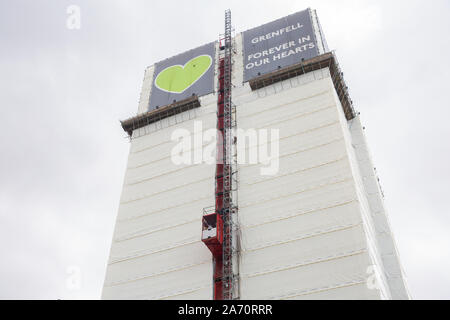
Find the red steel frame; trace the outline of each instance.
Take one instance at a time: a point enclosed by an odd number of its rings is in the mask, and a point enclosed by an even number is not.
[[[218,134],[220,135],[217,140],[217,155],[215,183],[215,212],[211,214],[207,214],[203,216],[203,230],[209,227],[216,227],[216,234],[205,239],[202,236],[202,240],[210,250],[213,256],[213,264],[214,268],[213,275],[214,287],[213,294],[215,300],[228,300],[233,299],[233,289],[235,277],[233,271],[233,245],[232,214],[236,209],[232,202],[232,183],[231,146],[233,142],[231,132],[233,125],[231,95],[231,13],[228,9],[225,14],[225,37],[219,41],[220,50],[224,52],[219,57],[218,78],[217,125]],[[222,40],[225,41],[222,47]]]

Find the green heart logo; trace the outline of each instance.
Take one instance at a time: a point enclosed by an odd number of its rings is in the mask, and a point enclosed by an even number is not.
[[[161,90],[172,93],[181,93],[190,87],[204,75],[212,64],[212,58],[208,55],[200,55],[187,62],[184,66],[176,65],[171,66],[161,71],[155,79],[155,85]]]

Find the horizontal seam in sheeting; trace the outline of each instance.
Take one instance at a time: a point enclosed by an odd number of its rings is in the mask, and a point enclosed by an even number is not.
[[[297,136],[298,136],[310,133],[319,130],[326,128],[331,127],[340,123],[339,121],[334,121],[329,123],[328,123],[314,128],[303,131],[296,133],[287,135],[283,137],[279,138],[279,141]],[[245,145],[245,150],[259,146],[265,145],[266,144],[264,141],[263,143],[259,143],[256,145],[249,146]],[[332,142],[338,141],[340,140],[344,140],[343,136],[339,137],[341,138],[334,139],[329,142],[322,144],[322,145],[326,145]],[[302,150],[307,150],[315,148],[317,146],[306,148]],[[322,146],[321,145],[317,145],[320,146]]]
[[[254,179],[254,180],[250,182],[244,183],[246,185],[252,185],[276,179],[294,174],[302,172],[305,172],[310,170],[315,169],[339,162],[348,158],[347,157],[346,155],[342,156],[342,157],[310,167],[304,167],[299,169],[293,170],[286,172],[281,173],[274,176],[270,176],[266,178]]]
[[[275,110],[282,107],[288,106],[295,103],[324,95],[329,93],[333,91],[328,89],[307,97],[304,97],[297,99],[278,105],[271,105],[271,107],[261,111],[262,110],[258,109],[258,112],[255,112],[242,115],[243,114],[239,114],[239,119],[245,118],[249,118],[257,114],[261,114],[265,112]],[[255,103],[255,108],[256,106],[259,98],[256,99],[245,103],[242,105]],[[248,110],[252,107],[247,105],[248,106],[245,106],[246,110]]]
[[[329,106],[325,108],[324,108],[311,112],[293,117],[283,120],[270,122],[258,127],[253,128],[253,126],[251,129],[259,130],[264,129],[274,128],[273,126],[277,124],[279,125],[281,124],[285,125],[285,122],[291,121],[300,118],[308,116],[317,113],[330,109],[334,109],[335,106]],[[319,127],[325,126],[328,124],[323,125],[322,123]],[[335,121],[333,121],[331,124],[338,123]],[[308,132],[309,130],[307,130],[304,132]],[[315,128],[311,129],[310,130],[314,130],[314,129]]]
[[[253,205],[280,199],[299,194],[310,191],[319,189],[325,186],[334,185],[345,182],[352,181],[352,177],[347,178],[339,180],[329,183],[315,185],[312,187],[303,189],[299,191],[291,193],[283,194],[278,194],[269,198],[265,198],[262,200],[258,200],[250,202],[244,203],[245,204],[239,206],[239,208],[243,208],[248,207]]]
[[[153,211],[138,215],[133,216],[123,219],[119,219],[117,220],[118,222],[127,221],[155,214],[168,210],[179,207],[181,207],[187,204],[193,203],[197,201],[203,200],[211,197],[210,196],[210,195],[202,197],[196,199],[172,206],[167,207]]]
[[[144,151],[148,149],[152,149],[152,148],[160,146],[167,143],[171,142],[171,140],[165,140],[157,144],[150,146],[138,151],[131,151],[130,154],[136,154]]]
[[[342,136],[341,138],[335,139],[331,141],[324,144],[319,145],[308,148],[294,152],[279,156],[279,158],[287,157],[288,156],[308,151],[328,145],[338,141],[342,141],[343,140]],[[159,175],[144,179],[141,179],[134,182],[127,183],[124,185],[132,185],[136,184],[153,179],[166,175],[179,171],[186,168],[190,168],[193,166],[188,166],[190,167],[185,167],[173,170]],[[310,130],[305,131],[292,135],[282,138],[280,139],[283,139],[298,135],[300,135],[325,128],[339,123],[335,121],[329,124],[324,125]],[[138,167],[128,168],[131,169],[136,169],[150,164],[155,162],[151,162]],[[162,160],[161,158],[160,160],[154,161],[156,162]],[[169,157],[166,157],[162,159],[165,159]],[[246,150],[248,149],[246,146]],[[260,164],[255,164],[258,165]]]
[[[253,127],[249,129],[253,129],[257,130],[268,129],[273,129],[278,127],[274,127],[274,125],[278,124],[283,124],[285,127],[285,123],[296,119],[304,117],[330,109],[334,109],[334,106],[328,106],[328,107],[321,109],[305,114],[300,115],[293,117],[280,121],[278,121],[270,122],[258,127]],[[316,128],[319,128],[338,123],[340,123],[339,121],[333,120],[332,122],[324,124],[319,124],[319,126],[318,127],[306,130],[300,133],[307,132],[317,129]],[[245,127],[241,129],[245,130]]]
[[[275,217],[269,220],[267,220],[261,223],[250,225],[249,225],[242,227],[242,223],[241,225],[241,229],[248,229],[256,227],[281,220],[284,220],[299,216],[326,210],[333,208],[334,208],[347,205],[352,203],[356,203],[359,201],[356,199],[351,199],[344,202],[335,202],[335,204],[330,206],[313,208],[307,211],[301,212],[295,210],[293,214],[285,216],[281,216]]]
[[[358,255],[367,252],[366,247],[359,250],[359,251],[355,250],[344,253],[340,255],[329,256],[321,258],[314,260],[306,260],[305,262],[301,263],[288,265],[277,268],[270,269],[263,271],[251,274],[244,275],[241,277],[251,278],[260,276],[276,272],[284,271],[303,267],[315,264],[336,260],[343,259],[349,257]]]
[[[157,144],[141,149],[137,151],[130,152],[130,154],[137,154],[160,146],[174,141],[170,139],[169,140],[165,140]],[[215,128],[215,118],[212,118],[212,122],[214,123],[213,127]],[[210,114],[214,114],[215,112],[216,111],[209,113]],[[202,122],[205,122],[209,120],[206,120]],[[199,120],[197,121],[201,121],[203,120]],[[184,129],[184,126],[183,128],[180,129]],[[200,118],[201,117],[197,118],[200,119]],[[190,119],[193,120],[195,119]]]
[[[344,140],[342,138],[338,138],[323,144],[317,145],[304,149],[284,154],[277,157],[278,159],[283,158],[284,158],[297,154],[310,151],[316,149],[333,144],[334,143]],[[252,167],[259,167],[263,164],[261,163],[255,163],[257,164],[253,164],[242,166],[240,167],[241,171]],[[339,159],[348,158],[346,153],[345,155]]]
[[[294,134],[281,138],[279,139],[282,140],[291,137],[308,133],[328,127],[338,124],[339,124],[339,121],[333,121],[333,122],[311,129]],[[132,169],[130,170],[136,169],[147,166],[166,159],[170,158],[170,156],[167,156],[162,158],[133,167],[127,167],[127,169]],[[256,146],[248,147],[246,145],[246,150],[250,148],[254,148]],[[332,140],[334,141],[341,140],[344,138],[338,138],[340,139]],[[210,144],[205,144],[201,147],[206,146]],[[195,148],[191,150],[201,149],[199,148]],[[144,179],[147,180],[154,178],[153,176],[152,178]],[[134,183],[130,183],[128,184],[132,184]],[[331,107],[326,107],[329,108]],[[304,149],[307,150],[309,149]]]
[[[262,88],[260,88],[254,91],[250,91],[243,85],[238,87],[239,91],[237,95],[240,104],[245,103],[251,103],[256,100],[261,99],[275,95],[283,91],[287,91],[299,88],[301,86],[310,85],[314,82],[323,82],[324,80],[331,79],[331,75],[329,70],[327,67],[328,71],[325,71],[325,69],[314,71],[310,73],[299,76],[281,81]],[[297,84],[293,83],[292,79],[296,79]],[[287,88],[283,87],[288,83],[290,84]],[[282,89],[278,91],[276,87],[281,87]],[[308,97],[302,99],[307,99],[314,96],[319,94]],[[243,66],[243,64],[239,60],[239,64]],[[311,79],[311,75],[313,75],[315,79]],[[273,93],[272,90],[268,90],[269,88],[273,88]],[[316,78],[315,74],[320,78]],[[264,92],[264,95],[259,93]],[[244,99],[244,102],[240,101]]]
[[[156,128],[155,129],[151,131],[147,131],[146,126],[139,128],[135,129],[133,132],[133,134],[130,139],[133,140],[141,137],[150,135],[153,133],[176,126],[176,125],[190,121],[196,120],[197,117],[194,115],[192,118],[180,120],[178,123],[165,125],[163,126],[162,122],[164,119],[159,120],[160,125],[160,129]],[[177,129],[173,129],[171,130],[175,130]],[[154,122],[157,123],[159,122]]]
[[[347,287],[364,284],[368,281],[366,280],[362,280],[360,281],[350,281],[341,283],[334,286],[329,286],[320,288],[316,288],[308,290],[300,291],[300,293],[298,293],[290,295],[277,296],[269,299],[273,299],[280,300],[286,299],[298,296],[307,295],[313,294],[326,291],[329,291],[342,288]]]
[[[175,272],[191,268],[197,266],[205,264],[209,262],[211,262],[210,258],[208,261],[204,261],[197,263],[188,264],[180,266],[178,266],[165,270],[161,272],[157,272],[150,274],[145,275],[132,278],[124,279],[120,281],[111,282],[106,284],[105,283],[105,287],[109,287],[116,286],[145,279],[173,272]]]
[[[152,146],[141,149],[139,149],[135,151],[131,151],[130,154],[134,154],[139,153],[148,149],[150,149],[156,146],[158,146],[165,143],[172,141],[170,140],[165,140],[160,143]],[[198,118],[190,119],[191,120],[200,119],[205,115],[215,114],[217,112],[214,110],[211,112],[209,112],[197,117]],[[141,136],[137,138],[144,137],[142,136]],[[188,121],[190,120],[185,120]],[[135,137],[134,139],[136,139]]]
[[[294,242],[312,238],[327,234],[333,233],[354,228],[362,225],[362,221],[358,223],[356,223],[331,227],[327,229],[322,230],[306,234],[300,237],[295,238],[291,238],[279,241],[274,242],[270,242],[263,245],[248,249],[242,250],[244,252],[252,252],[260,250],[267,248],[285,244],[292,242]]]
[[[158,159],[157,159],[134,166],[127,166],[127,169],[135,169],[139,168],[158,162],[162,160],[168,159],[172,157],[172,155],[171,154]],[[194,153],[196,151],[194,150],[205,149],[203,148],[210,145],[215,141],[212,141],[208,143],[203,143],[203,141],[202,140],[202,145],[199,147],[194,147],[189,149],[190,152]],[[215,126],[213,127],[210,128],[216,130]],[[204,136],[202,130],[202,137]],[[194,135],[197,133],[193,132]]]
[[[204,194],[196,198],[193,198],[188,201],[183,202],[180,204],[179,204],[172,206],[159,208],[154,211],[155,212],[164,210],[168,208],[178,207],[183,205],[187,203],[191,203],[199,200],[204,199],[210,198],[210,195],[206,195],[204,192]],[[133,202],[145,200],[151,198],[149,197],[145,198],[139,199],[132,201]],[[125,204],[127,204],[132,203],[130,202],[126,203]],[[169,200],[173,202],[175,201],[173,200]],[[125,205],[122,202],[121,205]]]
[[[138,198],[131,200],[129,200],[125,202],[120,202],[120,205],[124,205],[139,201],[140,201],[151,198],[153,196],[151,195],[147,196],[146,196]],[[201,194],[199,197],[192,199],[193,200],[205,197],[206,195],[204,192],[202,196]]]
[[[208,285],[205,285],[194,288],[187,289],[183,291],[182,290],[176,291],[168,295],[156,297],[151,299],[160,300],[162,300],[168,298],[181,295],[198,291],[205,288],[211,287],[211,284],[206,284]]]
[[[190,293],[206,288],[211,287],[211,284],[206,284],[204,285],[198,286],[193,288],[189,288],[185,290],[181,290],[173,292],[168,295],[148,297],[147,296],[146,294],[141,294],[137,296],[131,296],[123,299],[135,299],[156,300],[160,300],[174,296]]]
[[[160,177],[176,172],[180,171],[187,168],[191,168],[193,167],[200,166],[203,164],[194,164],[190,165],[187,165],[183,167],[168,171],[154,176],[152,176],[148,178],[137,180],[136,181],[138,182],[146,180],[148,180]],[[130,183],[135,183],[136,182],[132,182]],[[125,183],[128,184],[130,184],[129,183]],[[127,171],[128,173],[128,170]]]
[[[301,118],[305,117],[331,109],[335,109],[336,105],[334,104],[332,105],[328,105],[319,109],[303,113],[298,114],[294,116],[291,115],[290,117],[280,120],[273,121],[264,123],[262,124],[258,127],[251,127],[254,129],[258,129],[267,128],[277,124],[280,124]],[[258,120],[253,120],[252,123],[256,122]]]
[[[179,242],[166,247],[152,250],[149,251],[143,250],[144,253],[139,253],[131,255],[130,255],[120,258],[113,259],[107,264],[110,265],[122,262],[129,260],[135,259],[150,255],[152,254],[170,250],[192,244],[201,242],[200,237],[199,238],[199,239],[183,242]]]
[[[175,187],[171,187],[157,191],[152,193],[141,195],[141,196],[137,198],[133,198],[129,200],[120,203],[124,204],[135,201],[144,199],[153,196],[164,193],[168,191],[170,191],[182,188],[187,186],[192,185],[210,180],[211,180],[211,177],[207,177],[202,179],[193,181],[187,182],[183,184],[177,185]],[[143,180],[141,183],[144,182]]]
[[[182,220],[181,223],[174,224],[159,228],[160,229],[147,230],[149,229],[140,230],[132,233],[126,234],[120,237],[118,237],[113,241],[116,243],[141,237],[154,233],[174,228],[188,224],[196,222],[200,222],[202,221],[198,218],[194,218],[196,219],[186,220]]]

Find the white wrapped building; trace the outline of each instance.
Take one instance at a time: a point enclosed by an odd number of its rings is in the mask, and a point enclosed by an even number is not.
[[[311,14],[317,55],[244,82],[245,57],[242,33],[233,38],[232,72],[234,115],[237,129],[262,131],[276,129],[278,133],[277,171],[263,176],[260,169],[269,167],[269,163],[237,163],[235,200],[237,206],[235,238],[236,242],[235,269],[237,274],[235,299],[410,299],[383,201],[383,197],[358,114],[354,110],[335,55],[328,51],[314,11],[308,10]],[[177,164],[173,160],[173,151],[180,142],[173,139],[173,132],[178,129],[204,133],[217,127],[217,104],[219,91],[191,97],[149,110],[155,66],[146,68],[137,115],[121,124],[129,134],[131,146],[102,295],[102,299],[213,299],[213,262],[210,250],[202,241],[202,218],[204,208],[215,206],[216,163]],[[218,61],[221,48],[217,42],[215,50],[214,87],[218,86]],[[192,141],[189,148],[193,153],[212,144],[204,141]],[[236,151],[250,153],[264,142],[255,144]]]

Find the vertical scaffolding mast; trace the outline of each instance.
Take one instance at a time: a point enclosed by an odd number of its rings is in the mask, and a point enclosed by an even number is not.
[[[204,210],[202,222],[202,240],[209,248],[213,256],[213,296],[215,300],[230,300],[239,298],[238,264],[237,235],[237,207],[232,199],[237,197],[237,157],[235,145],[236,112],[231,97],[232,85],[231,81],[232,73],[232,38],[231,13],[229,9],[225,13],[225,34],[219,38],[218,89],[217,112],[217,129],[220,135],[217,140],[217,158],[215,180],[215,206],[212,214],[210,210]]]
[[[237,276],[235,272],[234,260],[236,252],[235,247],[236,240],[234,238],[235,229],[233,217],[237,210],[233,202],[233,189],[234,159],[233,154],[234,132],[235,122],[233,118],[234,115],[231,95],[232,85],[231,81],[232,71],[232,41],[231,12],[228,8],[225,13],[225,27],[223,57],[224,74],[223,77],[223,105],[224,112],[223,116],[224,124],[223,151],[223,206],[222,210],[223,230],[223,250],[222,254],[223,266],[222,276],[223,296],[223,300],[230,300],[236,298],[236,288]]]

